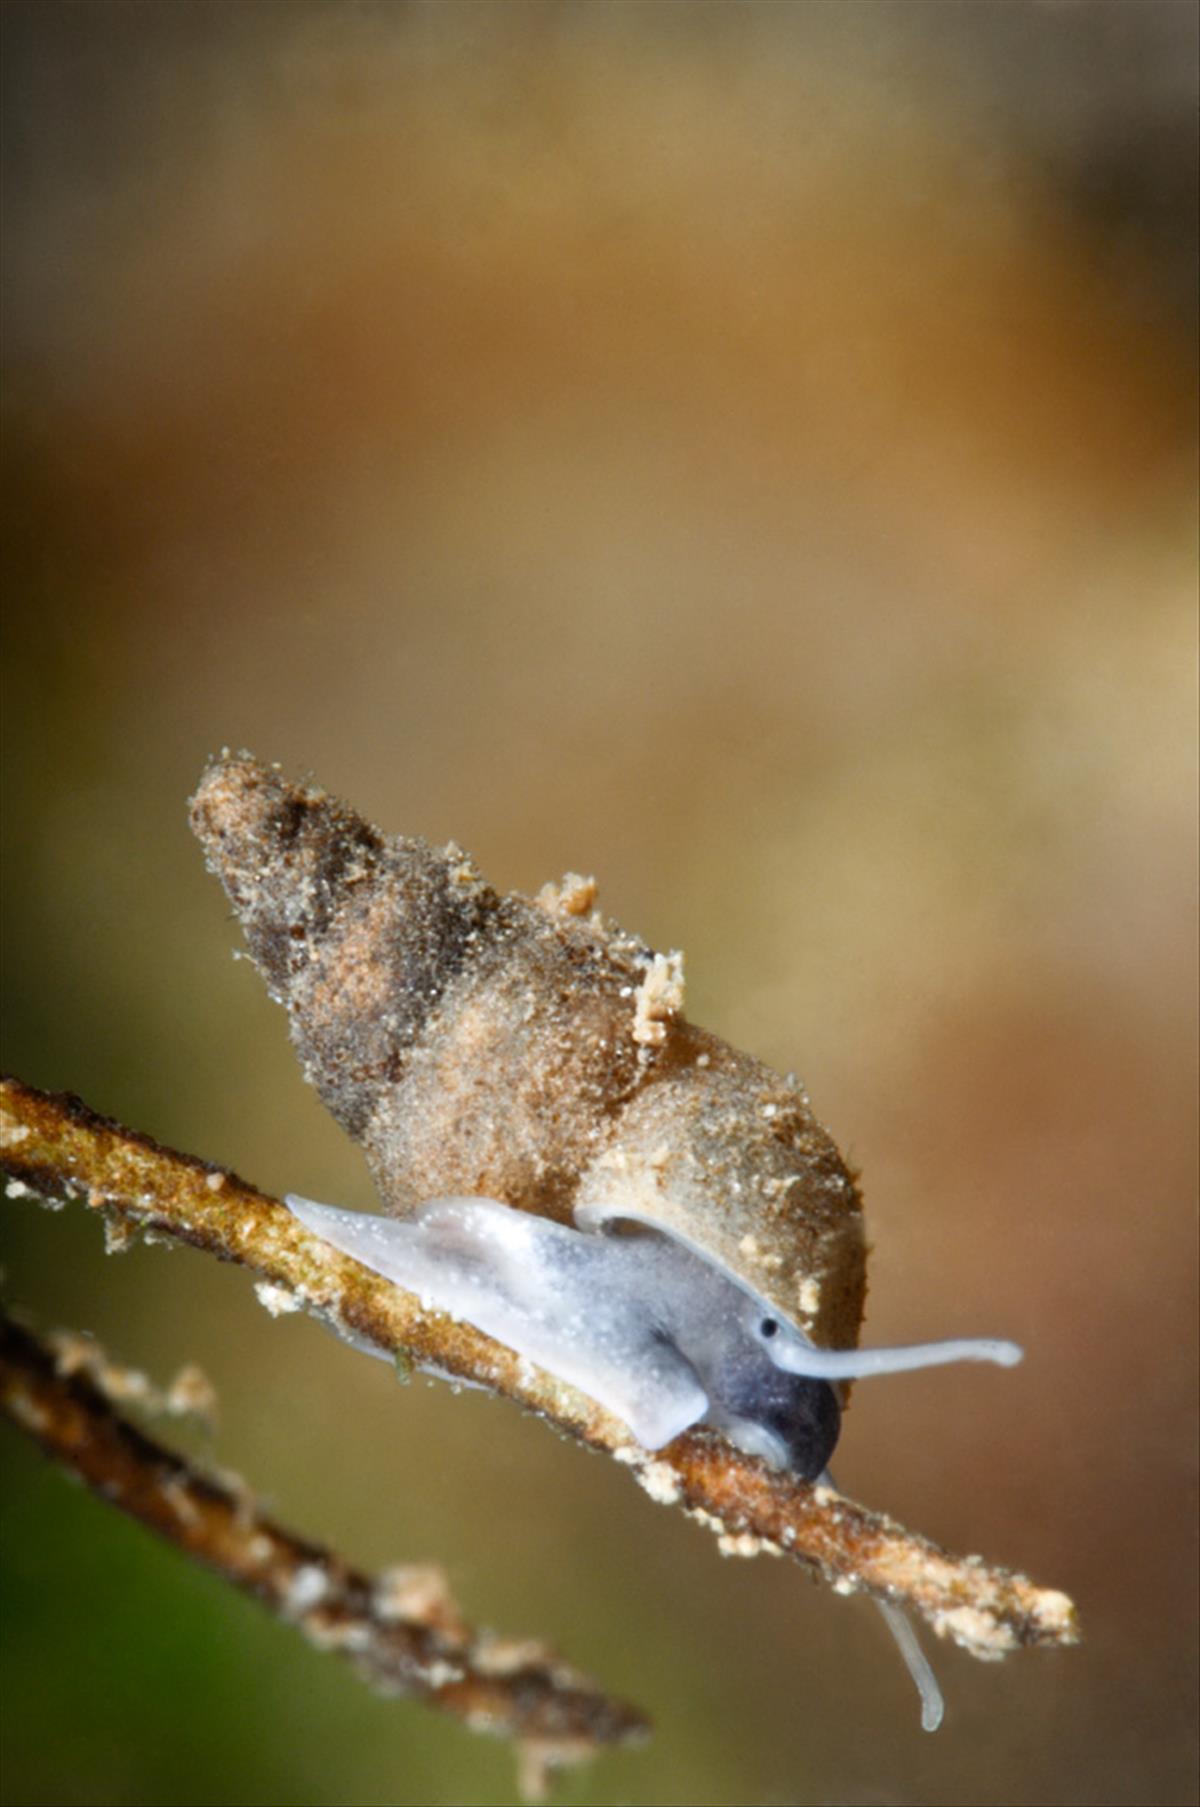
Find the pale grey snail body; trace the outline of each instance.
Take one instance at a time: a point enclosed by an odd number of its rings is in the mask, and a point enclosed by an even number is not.
[[[841,1410],[830,1382],[790,1371],[773,1357],[774,1345],[793,1334],[763,1303],[680,1242],[654,1232],[610,1235],[577,1230],[479,1199],[432,1200],[409,1222],[336,1210],[290,1195],[287,1202],[300,1220],[339,1249],[434,1304],[478,1327],[587,1393],[624,1420],[642,1445],[655,1450],[697,1422],[713,1424],[743,1448],[813,1480],[825,1470],[837,1439]]]
[[[957,1359],[1018,1360],[1015,1345],[983,1340],[888,1351],[856,1350],[866,1280],[862,1210],[854,1179],[799,1087],[685,1019],[679,956],[661,957],[593,911],[594,885],[573,877],[531,899],[492,891],[459,848],[384,836],[322,790],[296,787],[247,756],[224,757],[210,767],[192,803],[192,823],[240,918],[252,956],[288,1017],[302,1065],[333,1113],[365,1150],[387,1213],[382,1218],[288,1200],[299,1218],[339,1248],[592,1394],[653,1449],[695,1423],[709,1423],[751,1453],[811,1478],[825,1475],[840,1423],[839,1393],[854,1376]]]

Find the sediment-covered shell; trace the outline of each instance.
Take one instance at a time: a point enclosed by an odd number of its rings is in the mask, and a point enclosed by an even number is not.
[[[303,1068],[334,1115],[363,1147],[387,1211],[402,1217],[433,1196],[481,1196],[583,1228],[627,1216],[682,1238],[726,1267],[824,1347],[856,1344],[865,1286],[861,1205],[853,1177],[798,1086],[685,1019],[680,958],[657,954],[595,912],[593,883],[572,877],[532,898],[495,893],[455,844],[436,849],[417,838],[385,836],[316,786],[297,786],[248,755],[224,755],[210,765],[191,804],[191,823],[242,924],[252,958],[287,1014]]]

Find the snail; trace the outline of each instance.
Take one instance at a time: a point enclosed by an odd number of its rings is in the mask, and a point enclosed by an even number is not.
[[[862,1208],[856,1181],[798,1085],[686,1019],[681,956],[656,953],[595,910],[595,882],[572,875],[531,898],[494,892],[455,844],[437,850],[416,837],[387,838],[319,788],[294,786],[247,755],[224,755],[210,766],[192,802],[192,824],[242,923],[251,955],[288,1017],[303,1068],[333,1114],[365,1150],[386,1214],[347,1212],[288,1195],[295,1217],[336,1248],[573,1384],[621,1418],[642,1446],[656,1450],[693,1425],[710,1425],[747,1453],[826,1485],[849,1383],[860,1377],[967,1359],[1012,1365],[1022,1351],[1002,1339],[958,1340],[893,1349],[857,1348],[866,1279]],[[924,1724],[940,1720],[940,1697],[906,1619],[884,1609],[922,1693]]]

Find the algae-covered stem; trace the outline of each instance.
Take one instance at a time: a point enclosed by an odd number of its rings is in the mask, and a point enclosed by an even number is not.
[[[643,1737],[648,1724],[638,1710],[608,1697],[543,1644],[479,1633],[464,1622],[436,1568],[394,1568],[370,1576],[328,1548],[286,1528],[264,1512],[248,1490],[225,1475],[206,1473],[132,1423],[88,1373],[72,1372],[54,1348],[6,1316],[0,1316],[0,1409],[95,1492],[297,1628],[314,1646],[348,1657],[368,1681],[388,1692],[417,1699],[465,1721],[471,1728],[518,1740],[525,1779],[534,1780],[538,1763],[549,1768],[583,1759],[602,1747]]]
[[[120,1229],[119,1242],[141,1229],[152,1237],[183,1241],[257,1272],[270,1307],[299,1304],[346,1334],[512,1398],[574,1437],[624,1460],[652,1498],[690,1511],[716,1531],[727,1554],[787,1553],[846,1593],[862,1589],[911,1607],[973,1654],[987,1659],[1023,1645],[1067,1645],[1078,1640],[1074,1609],[1065,1595],[974,1557],[959,1559],[879,1513],[768,1468],[708,1433],[689,1433],[652,1458],[640,1451],[620,1422],[573,1389],[538,1371],[469,1326],[423,1310],[420,1301],[310,1236],[281,1204],[219,1167],[168,1149],[89,1110],[76,1098],[50,1095],[11,1079],[0,1082],[0,1168],[8,1177],[8,1189],[57,1203],[79,1200]]]

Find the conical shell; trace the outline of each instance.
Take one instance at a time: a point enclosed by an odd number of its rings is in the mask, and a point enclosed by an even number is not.
[[[679,956],[663,958],[592,911],[592,883],[572,878],[532,899],[492,891],[459,848],[383,834],[315,786],[296,786],[247,755],[223,756],[209,767],[191,804],[191,823],[241,922],[252,957],[276,1000],[284,1003],[303,1069],[337,1119],[363,1147],[387,1210],[402,1216],[433,1195],[482,1195],[566,1222],[629,1216],[684,1238],[729,1269],[824,1346],[856,1343],[865,1287],[861,1204],[852,1175],[796,1085],[685,1020]]]

